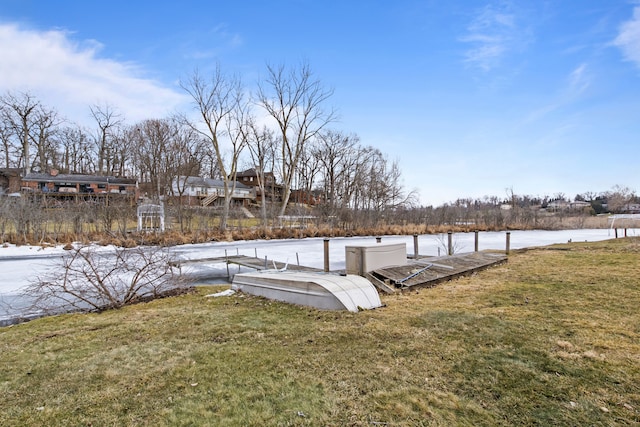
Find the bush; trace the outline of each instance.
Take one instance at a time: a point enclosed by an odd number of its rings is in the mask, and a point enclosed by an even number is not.
[[[169,253],[161,248],[110,248],[98,250],[93,246],[70,249],[68,254],[61,257],[60,265],[27,287],[24,293],[26,297],[33,301],[33,307],[46,312],[57,311],[99,311],[112,308],[118,308],[138,301],[152,299],[186,289],[190,287],[176,269],[169,264]]]

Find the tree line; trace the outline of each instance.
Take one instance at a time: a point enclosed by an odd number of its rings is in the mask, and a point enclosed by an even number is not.
[[[415,203],[415,193],[404,191],[399,165],[374,147],[363,144],[358,136],[335,128],[337,114],[328,104],[333,92],[325,87],[305,63],[294,67],[268,65],[265,79],[258,82],[255,90],[249,91],[239,76],[224,73],[219,66],[206,75],[197,70],[179,84],[192,101],[192,110],[161,118],[152,118],[129,124],[115,106],[104,104],[91,105],[88,109],[93,125],[88,127],[69,122],[56,109],[43,104],[36,96],[28,92],[8,92],[0,97],[0,167],[21,169],[25,173],[57,170],[61,173],[103,175],[136,179],[155,197],[179,196],[181,191],[170,184],[179,176],[200,176],[223,180],[225,195],[219,228],[226,229],[238,171],[253,168],[257,171],[258,187],[262,195],[260,217],[265,226],[270,219],[284,215],[294,190],[317,192],[326,203],[323,209],[326,215],[335,216],[350,211],[384,210]],[[282,189],[281,196],[270,210],[266,199],[265,174],[272,172]]]

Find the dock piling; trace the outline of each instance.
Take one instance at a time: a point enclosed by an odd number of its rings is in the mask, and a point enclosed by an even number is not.
[[[324,242],[324,270],[325,272],[329,272],[329,239],[325,237]]]

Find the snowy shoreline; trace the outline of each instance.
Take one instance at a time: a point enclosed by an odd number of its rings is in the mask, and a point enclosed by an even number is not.
[[[298,262],[302,265],[323,269],[324,259],[324,238],[306,238],[302,239],[260,240],[203,243],[176,246],[169,248],[173,260],[190,260],[239,254],[273,259],[293,264]],[[50,269],[54,269],[59,265],[58,260],[67,252],[61,246],[49,247],[5,245],[0,247],[0,325],[4,319],[25,315],[26,302],[20,300],[20,289],[28,285]],[[605,240],[615,238],[614,232],[609,229],[579,229],[575,230],[545,231],[541,230],[510,232],[510,249],[517,249],[561,243]],[[329,239],[329,251],[330,267],[331,271],[344,269],[345,246],[375,244],[376,238],[371,237],[338,237]],[[219,263],[199,263],[183,267],[183,272],[197,278],[196,284],[217,283],[225,283],[227,276],[227,265]],[[418,236],[418,250],[420,255],[435,256],[446,253],[447,234]],[[479,232],[479,250],[504,250],[506,245],[506,232]],[[474,251],[475,233],[453,233],[453,245],[457,253]],[[405,243],[408,254],[414,254],[414,243],[413,236],[382,236],[382,243]],[[640,236],[640,229],[627,229],[627,236]],[[95,246],[100,250],[108,251],[114,247]],[[237,267],[233,267],[231,274],[237,273]]]

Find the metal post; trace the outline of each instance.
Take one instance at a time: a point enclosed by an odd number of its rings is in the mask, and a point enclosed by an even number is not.
[[[452,233],[450,230],[448,233],[448,254],[449,256],[453,255],[453,248],[452,237]]]
[[[511,233],[510,232],[506,232],[506,254],[508,255],[510,252],[510,237]]]
[[[299,254],[300,253],[296,252],[297,265],[300,266],[299,255]]]
[[[225,258],[226,262],[227,276],[230,281],[229,263],[227,252],[226,248],[225,251]]]
[[[419,255],[418,242],[418,235],[416,234],[413,235],[414,254],[414,259],[418,259]]]
[[[618,236],[618,232],[617,228],[614,229],[615,233],[615,237],[617,240]]]
[[[329,239],[325,237],[324,242],[324,270],[325,272],[329,272]]]
[[[478,252],[479,250],[479,233],[476,229],[475,234],[475,241],[474,248],[475,252]]]

